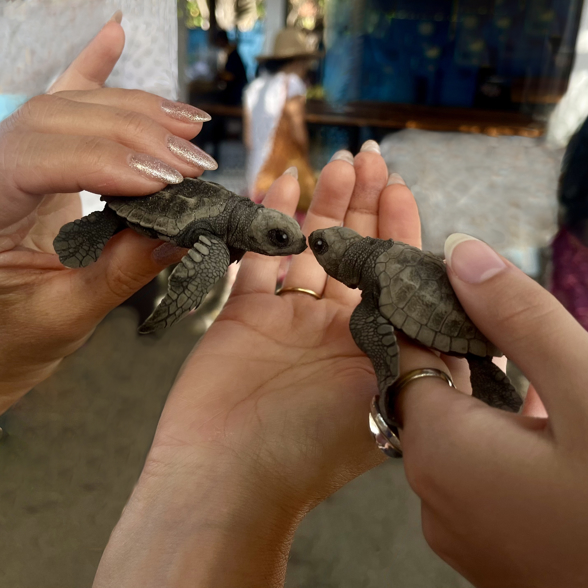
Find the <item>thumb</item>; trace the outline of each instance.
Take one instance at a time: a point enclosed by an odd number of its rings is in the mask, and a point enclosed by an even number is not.
[[[99,32],[48,90],[48,94],[69,90],[92,90],[102,87],[121,55],[124,47],[125,39],[124,32],[120,24],[123,12],[117,11]]]
[[[548,412],[554,428],[570,429],[570,423],[578,420],[588,407],[583,369],[588,353],[588,334],[552,295],[481,241],[463,234],[453,234],[446,240],[445,251],[449,277],[460,302],[477,327],[520,368],[533,385]]]

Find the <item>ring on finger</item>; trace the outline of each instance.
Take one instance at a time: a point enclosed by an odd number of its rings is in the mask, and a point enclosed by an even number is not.
[[[302,288],[298,287],[283,287],[276,290],[276,295],[280,296],[284,293],[292,292],[295,293],[300,293],[309,295],[318,300],[319,300],[323,297],[311,289]]]
[[[452,388],[456,388],[450,376],[442,370],[431,368],[423,368],[409,372],[397,380],[387,391],[382,404],[379,394],[372,399],[369,420],[370,429],[379,449],[389,457],[402,457],[402,448],[399,436],[399,424],[392,412],[391,408],[401,390],[414,380],[426,377],[436,377],[444,380]]]

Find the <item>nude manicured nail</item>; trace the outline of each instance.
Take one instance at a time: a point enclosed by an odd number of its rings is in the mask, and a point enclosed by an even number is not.
[[[135,154],[130,157],[129,162],[129,166],[145,177],[170,184],[177,184],[182,182],[184,178],[180,172],[156,158],[145,154]]]
[[[211,116],[207,113],[193,106],[183,103],[164,100],[161,105],[161,108],[165,114],[177,120],[185,122],[206,122],[211,120]]]
[[[290,175],[294,177],[296,179],[298,179],[298,170],[296,166],[293,166],[285,170],[285,172],[283,172],[283,175]]]
[[[123,14],[121,10],[117,10],[111,17],[109,20],[109,22],[111,21],[120,24],[122,20],[123,16]]]
[[[466,234],[456,233],[448,237],[444,246],[446,262],[453,272],[463,281],[472,284],[479,284],[491,278],[506,268],[507,266],[497,253],[485,243]]]
[[[364,142],[360,150],[360,152],[373,152],[379,154],[381,153],[380,147],[378,143],[376,141],[372,140],[367,140],[369,141]]]
[[[352,165],[354,164],[354,160],[353,156],[349,151],[345,150],[340,150],[336,152],[335,152],[333,156],[331,157],[330,162],[338,160],[344,161]]]
[[[175,136],[169,136],[167,142],[168,147],[171,152],[179,158],[188,163],[204,170],[216,170],[218,167],[218,163],[210,156],[195,145],[188,141]]]
[[[395,173],[391,173],[389,176],[387,183],[387,186],[394,185],[402,185],[406,186],[406,183],[400,175],[401,174]]]

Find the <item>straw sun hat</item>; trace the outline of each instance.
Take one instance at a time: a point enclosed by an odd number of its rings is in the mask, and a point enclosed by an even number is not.
[[[284,28],[276,36],[274,43],[274,48],[272,54],[266,55],[261,55],[257,57],[257,61],[282,60],[307,57],[312,58],[319,57],[321,53],[309,48],[305,35],[299,29],[293,28]]]

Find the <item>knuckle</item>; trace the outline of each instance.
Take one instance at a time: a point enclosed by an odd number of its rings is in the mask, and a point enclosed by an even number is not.
[[[143,106],[150,101],[151,95],[147,92],[141,90],[131,89],[120,90],[124,93],[124,100],[127,104],[127,107],[132,106],[136,107]]]
[[[120,124],[119,131],[123,136],[139,137],[154,131],[155,123],[148,117],[139,113],[131,111],[127,111],[119,115],[120,119]]]
[[[129,268],[116,265],[110,271],[106,273],[105,280],[107,288],[115,300],[125,300],[146,284],[152,276],[146,276],[137,272],[134,272]]]

